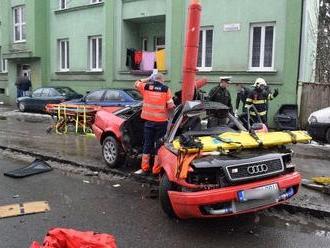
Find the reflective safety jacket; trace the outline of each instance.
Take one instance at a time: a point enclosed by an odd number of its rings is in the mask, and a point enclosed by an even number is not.
[[[135,84],[136,89],[142,94],[143,98],[143,104],[141,118],[150,121],[159,122],[163,122],[168,121],[169,117],[169,110],[175,107],[170,89],[165,85],[161,83],[156,81],[152,83],[144,83],[138,79]]]
[[[261,117],[267,115],[268,105],[268,101],[271,96],[264,93],[266,92],[262,90],[260,91],[259,91],[255,89],[249,93],[249,95],[246,100],[245,105],[246,108],[251,106],[253,104],[255,107],[258,113]],[[251,116],[252,115],[256,115],[256,114],[252,108],[250,111]]]

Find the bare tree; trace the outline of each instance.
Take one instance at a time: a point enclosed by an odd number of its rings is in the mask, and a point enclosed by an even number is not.
[[[321,0],[320,3],[319,19],[318,34],[317,48],[316,65],[316,81],[323,83],[330,84],[330,0]]]

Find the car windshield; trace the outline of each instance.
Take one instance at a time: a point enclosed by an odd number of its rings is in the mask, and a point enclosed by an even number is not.
[[[77,93],[70,88],[68,87],[57,87],[59,88],[55,88],[59,93],[63,95],[63,94],[67,95],[68,94],[75,94]]]
[[[137,90],[131,89],[125,89],[124,91],[131,97],[135,100],[141,100],[143,99],[141,95]]]

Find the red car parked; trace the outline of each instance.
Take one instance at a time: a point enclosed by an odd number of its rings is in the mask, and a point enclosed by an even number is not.
[[[164,211],[168,216],[181,218],[212,217],[219,217],[256,211],[282,203],[297,193],[301,179],[300,173],[295,172],[295,166],[291,162],[291,151],[288,147],[281,145],[270,148],[261,147],[253,149],[237,149],[224,154],[220,151],[199,153],[197,157],[183,159],[189,166],[186,177],[181,179],[178,175],[178,164],[182,156],[174,144],[179,138],[180,143],[184,143],[188,146],[194,147],[199,137],[208,136],[216,137],[220,134],[227,132],[238,133],[247,132],[243,125],[233,116],[229,112],[228,108],[222,104],[211,102],[191,101],[177,107],[174,116],[170,121],[167,133],[162,141],[163,143],[158,153],[162,167],[159,192],[160,202]],[[102,145],[103,158],[110,167],[119,166],[125,157],[141,155],[144,121],[140,118],[141,108],[140,104],[111,112],[104,110],[98,112],[93,127],[94,132]]]

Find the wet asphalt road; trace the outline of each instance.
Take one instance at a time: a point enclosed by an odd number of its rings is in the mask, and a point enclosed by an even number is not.
[[[107,181],[103,181],[93,178],[56,170],[48,173],[22,179],[14,179],[3,176],[3,172],[26,165],[26,163],[4,157],[2,152],[0,158],[0,205],[29,201],[48,200],[51,208],[51,212],[4,219],[0,219],[0,248],[21,248],[28,247],[32,240],[42,240],[48,229],[52,227],[64,227],[108,233],[112,234],[117,238],[118,247],[275,247],[330,247],[330,235],[329,220],[320,220],[305,216],[291,215],[287,212],[274,210],[240,217],[212,220],[196,220],[180,221],[170,220],[162,213],[157,199],[150,199],[150,187],[129,180],[115,177]],[[121,185],[117,188],[113,187],[116,183]],[[87,180],[91,183],[86,183],[82,181]],[[19,194],[19,198],[12,197]]]

